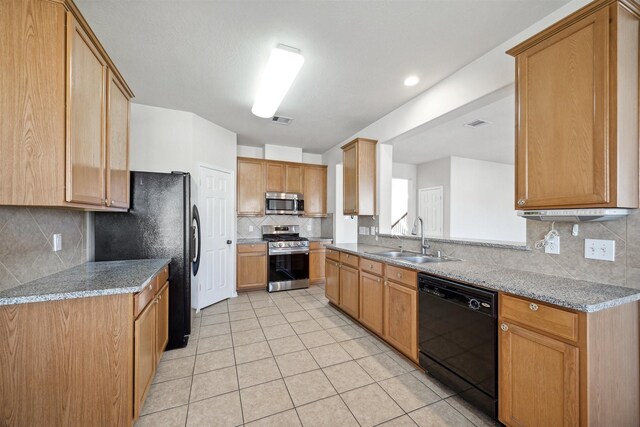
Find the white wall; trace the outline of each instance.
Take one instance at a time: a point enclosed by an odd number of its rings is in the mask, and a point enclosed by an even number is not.
[[[496,240],[510,242],[526,242],[526,221],[516,215],[513,205],[515,179],[513,165],[504,164],[457,157],[451,157],[451,191],[450,195],[451,211],[451,239],[458,239]]]
[[[237,156],[240,157],[256,158],[263,159],[264,157],[264,151],[263,147],[245,146],[241,145],[237,145]]]
[[[131,104],[130,141],[130,169],[136,171],[166,172],[177,171],[192,172],[193,113],[137,104]]]
[[[323,164],[322,161],[322,154],[306,153],[302,152],[302,161],[303,163],[316,164]]]
[[[376,163],[377,168],[376,173],[376,211],[379,218],[379,233],[387,234],[391,234],[391,213],[392,193],[391,195],[392,181],[393,146],[386,144],[377,144],[376,149]]]
[[[448,157],[418,165],[416,175],[416,200],[420,200],[418,193],[420,189],[438,186],[443,186],[443,238],[449,238],[450,234],[450,203],[451,181],[451,159]],[[419,207],[416,201],[416,212]]]
[[[264,144],[264,158],[266,159],[284,161],[295,162],[302,163],[302,148],[296,147],[283,146],[270,144]]]
[[[392,163],[392,177],[395,178],[404,179],[408,180],[408,210],[407,223],[411,229],[411,227],[415,219],[415,214],[417,211],[417,165],[395,162]]]

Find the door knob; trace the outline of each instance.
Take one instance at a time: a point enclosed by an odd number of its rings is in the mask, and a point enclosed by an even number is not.
[[[226,243],[228,244],[232,244],[232,240],[227,240]]]

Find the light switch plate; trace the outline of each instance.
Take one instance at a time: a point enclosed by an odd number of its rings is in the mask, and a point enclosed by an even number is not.
[[[615,261],[615,240],[607,240],[589,239],[585,239],[585,258],[592,259],[610,261]]]
[[[62,235],[60,234],[53,234],[52,239],[53,252],[54,251],[60,251],[62,248]]]

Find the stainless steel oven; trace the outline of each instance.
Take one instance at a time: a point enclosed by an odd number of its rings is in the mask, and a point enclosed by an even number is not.
[[[263,239],[268,242],[268,262],[269,266],[268,273],[268,292],[296,289],[307,288],[309,284],[309,240],[299,236],[299,226],[295,225],[271,226],[262,226]]]
[[[265,195],[265,213],[269,215],[302,215],[304,212],[304,198],[302,194],[296,193],[283,193],[267,192]]]

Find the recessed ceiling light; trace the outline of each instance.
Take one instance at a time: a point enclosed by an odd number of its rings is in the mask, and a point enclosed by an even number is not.
[[[417,76],[413,75],[412,75],[405,78],[404,83],[405,86],[414,86],[419,82],[419,78]]]
[[[269,118],[273,117],[283,99],[298,73],[304,62],[304,58],[298,49],[283,45],[279,45],[272,50],[266,68],[262,77],[256,97],[251,111],[254,115],[264,118]]]

